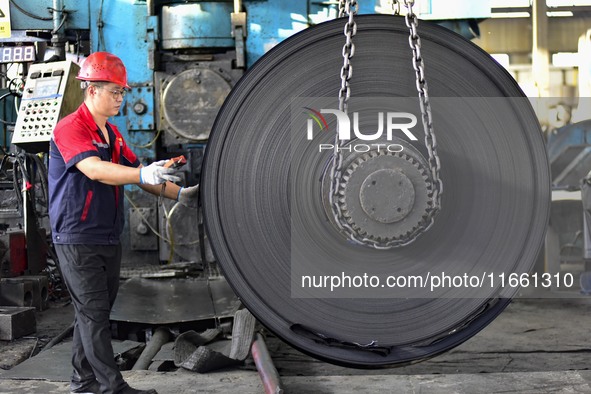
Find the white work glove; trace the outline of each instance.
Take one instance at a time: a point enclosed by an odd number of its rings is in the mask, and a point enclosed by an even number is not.
[[[169,160],[160,160],[149,165],[145,167],[140,167],[140,184],[154,185],[158,185],[167,182],[165,181],[177,182],[181,180],[181,178],[175,175],[173,175],[177,170],[173,168],[166,168],[162,166]]]
[[[181,187],[178,193],[177,197],[177,201],[183,205],[190,208],[197,208],[198,203],[199,185],[187,187]]]

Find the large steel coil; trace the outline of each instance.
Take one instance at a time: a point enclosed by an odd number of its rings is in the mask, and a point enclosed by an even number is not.
[[[327,104],[313,98],[337,98],[342,64],[343,20],[335,20],[306,29],[276,46],[255,64],[232,90],[216,119],[207,148],[201,184],[205,221],[214,252],[231,287],[259,321],[290,345],[317,358],[341,365],[372,368],[421,361],[459,345],[485,327],[507,306],[516,288],[502,288],[494,279],[531,270],[541,247],[549,215],[550,183],[545,147],[537,119],[528,101],[510,75],[480,48],[444,28],[423,21],[419,26],[444,188],[442,207],[432,226],[407,246],[380,250],[346,241],[326,206],[326,171],[332,152],[318,150],[318,141],[330,144],[335,133],[319,133],[314,142],[305,138],[306,108]],[[413,129],[419,141],[409,141],[403,134],[396,135],[406,155],[384,154],[377,159],[362,152],[344,159],[349,178],[343,178],[352,192],[342,191],[355,226],[366,233],[396,237],[407,230],[400,224],[428,205],[430,182],[424,171],[421,123]],[[350,111],[364,111],[379,97],[391,99],[407,111],[415,111],[416,84],[404,18],[384,15],[357,16]],[[356,278],[366,274],[382,277],[389,273],[403,278],[435,276],[461,279],[445,288],[410,286],[396,289],[380,284],[377,288],[303,289],[299,277],[306,272]],[[374,215],[367,212],[367,201],[380,201],[380,194],[366,194],[362,188],[375,180],[394,180],[412,192],[412,198],[399,197],[400,208]],[[328,130],[335,130],[333,117],[326,115]],[[476,278],[482,279],[485,286],[477,287]],[[465,286],[461,278],[475,279]]]

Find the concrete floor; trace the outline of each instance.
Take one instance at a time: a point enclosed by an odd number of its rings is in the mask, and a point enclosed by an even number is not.
[[[591,373],[588,369],[591,359],[591,347],[589,343],[591,324],[591,298],[574,292],[555,292],[542,295],[549,298],[518,298],[492,323],[472,339],[444,354],[427,361],[406,367],[375,370],[360,370],[344,368],[318,361],[300,353],[289,346],[270,336],[267,343],[281,377],[285,393],[371,393],[376,392],[423,393],[591,393]],[[11,378],[11,372],[34,352],[35,345],[48,340],[69,324],[71,317],[71,306],[54,305],[51,309],[37,314],[38,332],[33,336],[10,342],[0,342],[0,378],[0,393],[68,393],[67,372],[62,376],[43,378],[43,371],[31,371],[28,378]],[[132,386],[140,388],[156,388],[160,394],[205,393],[264,393],[264,388],[251,360],[247,360],[245,366],[203,374],[181,370],[169,372],[137,371],[123,371],[124,377]],[[68,370],[69,358],[66,351],[63,356],[55,356],[55,364]]]
[[[388,393],[416,393],[433,394],[466,393],[480,394],[497,393],[541,394],[550,393],[591,393],[589,382],[590,374],[585,372],[569,371],[557,371],[555,372],[501,373],[479,375],[469,374],[439,375],[407,375],[335,376],[289,376],[282,379],[285,393]],[[264,389],[256,374],[244,371],[221,372],[197,376],[187,372],[177,372],[159,373],[143,371],[131,371],[122,373],[127,381],[136,388],[155,388],[160,394],[221,393],[239,393],[244,394],[265,393]],[[35,393],[60,394],[68,392],[68,384],[63,382],[47,381],[31,381],[1,380],[0,393]]]

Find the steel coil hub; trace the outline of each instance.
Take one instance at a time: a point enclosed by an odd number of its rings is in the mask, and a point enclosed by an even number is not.
[[[427,225],[425,219],[428,209],[432,204],[432,183],[429,176],[428,165],[421,153],[411,145],[402,140],[396,139],[396,145],[401,147],[394,152],[383,149],[381,145],[373,145],[371,150],[361,153],[355,152],[347,156],[347,164],[341,180],[339,193],[341,197],[338,202],[347,221],[360,236],[381,243],[409,239]],[[323,190],[326,214],[330,218],[332,214],[328,205],[328,181],[325,179]]]

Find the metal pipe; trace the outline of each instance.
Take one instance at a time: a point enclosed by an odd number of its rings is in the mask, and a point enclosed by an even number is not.
[[[63,10],[64,6],[63,0],[53,0],[53,28],[51,41],[55,49],[57,57],[61,60],[65,60],[65,40],[63,32],[65,23]]]
[[[549,69],[550,65],[550,61],[548,45],[548,21],[546,0],[534,0],[532,3],[532,31],[533,35],[532,58],[532,68],[534,80],[537,88],[539,97],[549,97],[550,73]]]
[[[261,377],[266,394],[281,394],[284,392],[279,374],[273,363],[264,340],[261,334],[257,333],[254,341],[251,346],[251,353],[260,377]]]
[[[75,322],[72,322],[69,327],[68,327],[51,340],[42,348],[40,352],[46,351],[54,346],[70,335],[72,334],[74,327]]]
[[[56,32],[59,30],[61,21],[63,16],[63,1],[61,0],[53,0],[53,23],[54,31]]]
[[[170,338],[170,332],[166,327],[158,327],[155,332],[138,359],[132,368],[132,370],[147,370],[154,356],[158,353],[162,346],[168,342]]]
[[[234,13],[238,13],[241,12],[242,6],[242,1],[240,0],[234,0]]]
[[[154,4],[154,0],[147,0],[146,5],[147,3],[147,12],[148,16],[154,16],[155,8]]]

